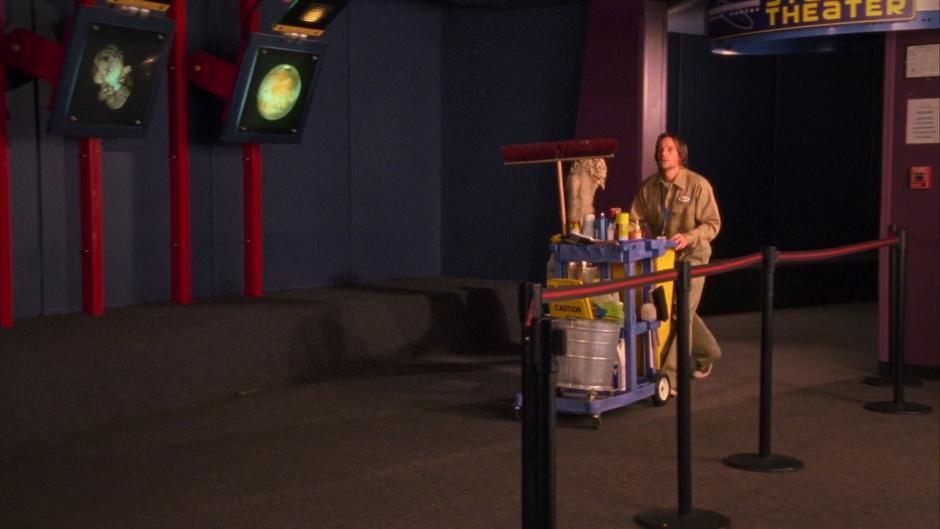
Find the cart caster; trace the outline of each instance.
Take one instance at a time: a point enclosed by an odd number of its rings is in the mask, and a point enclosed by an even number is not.
[[[670,397],[671,387],[668,377],[658,372],[653,378],[653,382],[655,386],[655,390],[653,396],[651,397],[655,406],[664,406]]]
[[[601,416],[599,415],[593,415],[592,418],[592,423],[593,427],[595,430],[600,428],[601,422]]]

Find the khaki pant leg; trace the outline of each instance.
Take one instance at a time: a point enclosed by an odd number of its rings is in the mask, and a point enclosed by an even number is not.
[[[692,355],[697,361],[703,365],[717,361],[721,358],[721,350],[717,341],[703,320],[695,313],[692,318],[692,342],[691,347]]]
[[[722,355],[716,339],[696,312],[703,292],[705,277],[691,278],[689,297],[690,329],[690,346],[694,359],[706,362],[716,361]],[[678,326],[674,311],[672,330],[667,340],[666,355],[663,364],[662,370],[669,378],[672,387],[677,387],[677,358],[676,351],[677,347],[676,330]],[[696,369],[693,364],[692,369]]]

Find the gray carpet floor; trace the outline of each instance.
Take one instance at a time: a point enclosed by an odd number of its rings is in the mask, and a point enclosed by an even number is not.
[[[286,384],[213,401],[117,419],[64,436],[42,440],[10,452],[0,460],[0,528],[288,528],[488,529],[521,527],[521,427],[512,414],[512,399],[520,387],[518,357],[507,353],[484,355],[443,349],[387,365],[322,380]],[[891,389],[860,384],[877,363],[877,309],[870,304],[778,310],[774,377],[773,452],[801,459],[806,469],[786,474],[747,473],[722,464],[725,455],[757,450],[759,313],[706,317],[725,354],[711,377],[691,385],[693,506],[724,513],[738,529],[934,529],[940,526],[940,399],[936,380],[906,389],[906,400],[933,406],[932,414],[913,416],[882,415],[864,410],[863,403],[891,399]],[[644,401],[606,413],[598,430],[586,416],[560,416],[557,429],[557,509],[559,529],[638,528],[633,516],[650,509],[676,506],[676,406],[673,400],[661,408]]]

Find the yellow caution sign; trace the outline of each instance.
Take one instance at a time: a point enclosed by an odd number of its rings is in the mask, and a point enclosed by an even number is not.
[[[579,299],[563,301],[553,301],[549,303],[549,313],[552,317],[559,318],[572,318],[593,319],[594,315],[589,298],[579,298]],[[582,281],[578,279],[554,278],[549,278],[547,281],[548,288],[552,288],[581,285]]]

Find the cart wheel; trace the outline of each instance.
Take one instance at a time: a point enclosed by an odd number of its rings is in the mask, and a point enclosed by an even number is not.
[[[592,417],[592,421],[593,427],[595,430],[600,428],[601,422],[601,416],[599,415],[593,415]]]
[[[660,406],[665,405],[670,396],[671,386],[668,377],[658,372],[653,378],[653,382],[655,385],[655,391],[652,397],[653,405]]]
[[[513,407],[513,411],[512,413],[513,419],[518,421],[522,419],[522,414],[521,407],[519,406],[515,406]]]

